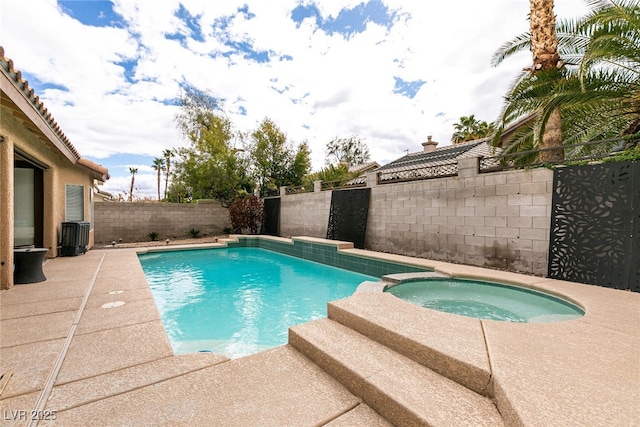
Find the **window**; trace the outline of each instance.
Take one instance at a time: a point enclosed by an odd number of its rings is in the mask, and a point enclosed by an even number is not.
[[[65,190],[66,190],[65,209],[65,221],[84,221],[84,186],[67,184]]]
[[[35,245],[35,227],[34,194],[34,170],[29,168],[14,168],[14,246]]]

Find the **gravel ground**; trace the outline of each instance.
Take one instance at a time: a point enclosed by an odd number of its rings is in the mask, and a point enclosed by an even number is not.
[[[170,239],[168,244],[165,240],[138,242],[131,242],[115,243],[115,245],[111,243],[96,243],[93,248],[96,249],[115,249],[124,248],[147,247],[180,245],[214,243],[219,238],[227,237],[225,234],[220,236],[216,236],[195,238],[174,239]]]

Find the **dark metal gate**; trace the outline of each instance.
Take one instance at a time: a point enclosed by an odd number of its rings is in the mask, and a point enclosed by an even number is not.
[[[327,239],[346,241],[353,242],[355,248],[363,249],[364,245],[368,215],[369,203],[371,188],[365,188],[363,189],[335,190],[332,193],[331,203],[327,233]]]
[[[640,162],[619,162],[595,165],[573,166],[556,168],[554,174],[548,276],[552,278],[592,284],[621,289],[630,289],[640,293]]]
[[[275,236],[279,236],[280,200],[279,196],[274,198],[268,198],[264,199],[264,211],[263,228],[262,233],[268,235]]]

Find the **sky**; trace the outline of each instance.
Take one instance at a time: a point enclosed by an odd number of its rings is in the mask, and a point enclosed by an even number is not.
[[[313,171],[325,166],[326,144],[334,138],[359,137],[370,148],[371,160],[383,165],[409,152],[419,151],[429,135],[442,146],[449,145],[454,125],[463,116],[474,114],[477,119],[492,122],[499,116],[505,93],[518,74],[531,63],[531,55],[525,51],[492,68],[491,56],[503,43],[528,30],[528,0],[466,0],[446,1],[384,0],[242,0],[57,0],[0,0],[0,44],[82,156],[108,168],[111,178],[100,188],[115,194],[129,191],[131,166],[137,168],[134,197],[157,195],[157,175],[150,165],[167,149],[189,145],[177,130],[174,119],[181,90],[186,84],[210,92],[223,102],[223,108],[237,132],[252,132],[266,118],[271,118],[295,146],[306,141],[310,147]],[[582,0],[554,0],[558,18],[576,18],[588,12]]]

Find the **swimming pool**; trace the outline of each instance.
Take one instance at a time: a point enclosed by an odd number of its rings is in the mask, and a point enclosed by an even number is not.
[[[420,280],[408,280],[389,287],[385,291],[405,300],[423,307],[469,317],[512,322],[533,323],[552,322],[575,319],[584,316],[584,311],[577,306],[565,300],[536,290],[482,281],[450,278],[432,278]]]
[[[140,254],[139,258],[175,354],[208,351],[221,353],[233,358],[250,354],[287,343],[288,327],[325,316],[327,301],[344,298],[352,294],[360,283],[379,278],[337,268],[263,249],[251,247],[238,247],[164,252]]]

